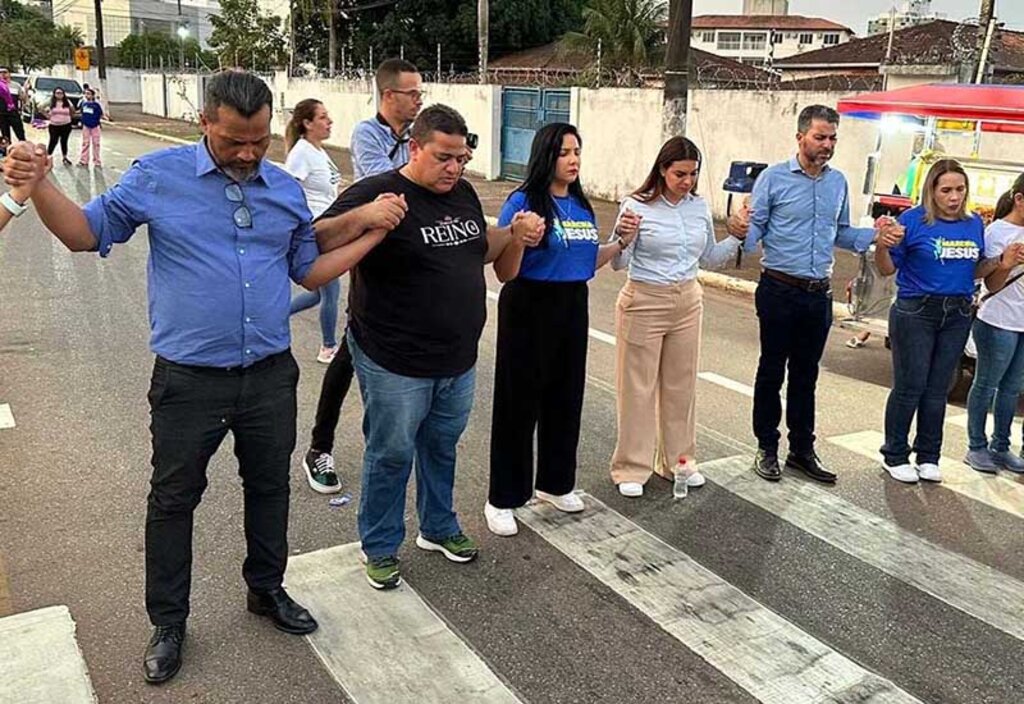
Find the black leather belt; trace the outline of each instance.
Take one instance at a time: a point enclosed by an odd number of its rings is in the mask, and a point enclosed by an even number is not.
[[[157,363],[186,370],[195,373],[213,376],[223,376],[228,375],[232,376],[255,373],[274,366],[288,359],[291,354],[290,349],[278,353],[272,354],[246,367],[240,366],[224,368],[181,364],[159,356],[156,357]]]
[[[807,279],[790,275],[779,271],[768,269],[763,269],[763,275],[780,282],[800,289],[808,292],[815,293],[821,292],[825,293],[830,292],[832,288],[832,284],[830,278],[816,279]]]

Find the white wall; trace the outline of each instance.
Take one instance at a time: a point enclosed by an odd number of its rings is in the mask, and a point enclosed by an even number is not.
[[[107,102],[141,103],[142,99],[141,86],[141,73],[136,70],[110,66],[107,70],[106,90],[101,99]],[[48,71],[49,75],[74,79],[94,87],[100,87],[98,68],[94,67],[86,71],[79,71],[70,65],[63,64],[54,66]]]
[[[198,123],[198,117],[203,104],[200,93],[200,78],[194,74],[168,74],[167,79],[167,118],[180,119]]]
[[[166,117],[166,111],[164,91],[164,74],[143,74],[140,81],[141,87],[141,100],[143,113]]]

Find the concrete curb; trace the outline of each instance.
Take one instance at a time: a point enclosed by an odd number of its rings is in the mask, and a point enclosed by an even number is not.
[[[699,282],[706,287],[744,296],[753,300],[757,285],[755,282],[711,271],[701,271],[698,276]],[[194,142],[186,140],[139,128],[119,125],[111,123],[113,127],[141,135],[174,143],[188,145]],[[847,305],[839,302],[833,302],[833,316],[837,322],[851,317]],[[488,215],[487,220],[488,224],[497,225],[497,219]]]

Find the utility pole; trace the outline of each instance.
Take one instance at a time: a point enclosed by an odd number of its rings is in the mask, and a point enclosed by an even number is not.
[[[478,33],[479,65],[480,75],[479,80],[481,84],[487,83],[488,60],[489,46],[489,0],[478,0]]]
[[[689,52],[691,36],[693,0],[670,0],[669,11],[669,35],[664,74],[663,127],[664,138],[685,134],[688,92],[689,65]]]
[[[101,4],[102,0],[94,0],[96,31],[96,39],[97,61],[99,76],[101,82],[101,86],[105,93],[106,69],[105,47],[103,31],[103,22],[101,8]]]
[[[979,14],[979,23],[977,35],[976,48],[974,59],[974,70],[972,74],[972,79],[977,75],[976,82],[981,82],[981,78],[984,74],[986,56],[986,43],[992,30],[991,26],[994,20],[995,12],[995,0],[981,0],[981,4]]]

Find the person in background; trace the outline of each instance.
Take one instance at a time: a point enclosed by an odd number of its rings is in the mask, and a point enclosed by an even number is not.
[[[783,475],[778,458],[782,404],[780,394],[784,381],[787,385],[786,419],[789,430],[789,453],[784,465],[817,481],[834,484],[837,475],[824,466],[815,450],[816,390],[819,366],[832,322],[832,274],[835,246],[865,253],[877,234],[871,229],[850,226],[849,188],[845,176],[828,165],[835,152],[840,115],[829,107],[814,104],[803,109],[798,118],[798,153],[790,160],[767,168],[755,182],[750,207],[732,215],[731,233],[750,227],[744,248],[752,250],[761,243],[763,272],[755,294],[761,349],[754,389],[753,428],[759,447],[753,465],[754,472],[767,481],[779,481]]]
[[[387,59],[377,68],[376,79],[380,105],[378,115],[356,125],[352,135],[351,150],[355,181],[403,167],[409,160],[409,128],[422,107],[421,77],[415,65],[399,59]],[[340,344],[336,347],[322,382],[310,444],[303,456],[303,470],[321,486],[340,488],[333,451],[337,426],[342,408],[354,376],[352,357],[348,348],[347,336],[343,336]]]
[[[0,159],[6,157],[8,151],[11,145],[9,139],[6,137],[0,136]]]
[[[20,88],[11,81],[10,73],[7,68],[0,67],[0,133],[8,142],[12,144],[12,133],[20,141],[25,141],[24,125],[21,118],[21,95]]]
[[[72,120],[75,110],[71,102],[67,97],[64,90],[58,87],[53,92],[50,104],[44,113],[48,120],[49,142],[47,150],[49,156],[53,154],[59,144],[61,149],[64,165],[69,166],[73,163],[68,158],[68,143],[72,128]]]
[[[963,461],[977,471],[994,474],[1001,468],[1017,473],[1024,473],[1024,459],[1012,452],[1010,446],[1011,427],[1019,396],[1024,388],[1024,288],[1018,280],[1006,285],[1010,275],[1017,276],[1024,270],[1017,267],[1024,262],[1024,173],[1018,177],[1010,190],[1001,197],[994,214],[994,221],[985,229],[984,257],[1000,258],[999,268],[985,279],[985,287],[973,326],[973,337],[977,350],[976,368],[967,402],[969,449]],[[991,407],[994,415],[994,427],[990,443],[986,430],[987,415]]]
[[[497,225],[508,226],[523,210],[537,213],[548,224],[539,245],[495,262],[496,276],[504,283],[498,301],[497,349],[490,451],[490,490],[484,513],[490,531],[506,537],[519,532],[513,510],[526,504],[534,494],[564,512],[583,511],[583,500],[573,492],[576,480],[577,456],[585,384],[588,341],[588,281],[636,236],[637,217],[628,215],[616,228],[618,239],[601,245],[595,214],[579,180],[582,140],[574,125],[554,122],[540,129],[534,137],[524,183],[506,199]],[[536,472],[534,476],[534,439],[537,445]]]
[[[31,159],[26,161],[26,170],[21,184],[13,187],[8,191],[0,195],[0,230],[1,232],[12,219],[22,216],[28,209],[28,202],[40,180],[48,173],[52,165],[42,145],[34,145],[28,142],[23,142],[11,149],[27,150],[31,152]],[[5,151],[1,156],[7,157]]]
[[[101,151],[101,129],[100,124],[104,114],[102,106],[96,99],[95,92],[91,89],[87,89],[84,93],[84,98],[78,107],[81,114],[82,136],[81,154],[78,165],[82,167],[88,167],[90,159],[90,148],[93,165],[102,168]]]
[[[875,261],[881,276],[897,275],[897,297],[890,309],[889,325],[894,381],[885,409],[885,441],[881,448],[883,469],[899,482],[914,483],[919,481],[942,482],[939,464],[948,391],[970,332],[975,279],[994,272],[998,259],[979,263],[984,249],[984,227],[979,217],[968,212],[969,180],[959,162],[945,158],[932,165],[923,183],[920,205],[900,214],[898,227],[890,227],[879,237],[875,251]],[[917,432],[912,448],[907,441],[915,416]],[[911,453],[916,454],[916,465],[910,462]]]
[[[610,472],[622,496],[640,497],[653,471],[671,482],[680,471],[686,475],[687,486],[696,487],[706,483],[696,466],[696,393],[703,309],[702,287],[697,279],[700,267],[720,268],[733,259],[744,235],[742,229],[717,243],[709,203],[696,193],[703,156],[693,141],[675,136],[664,143],[645,182],[620,206],[620,216],[633,213],[641,219],[638,237],[611,261],[614,269],[628,269],[628,278],[616,302],[616,368],[618,435]]]

